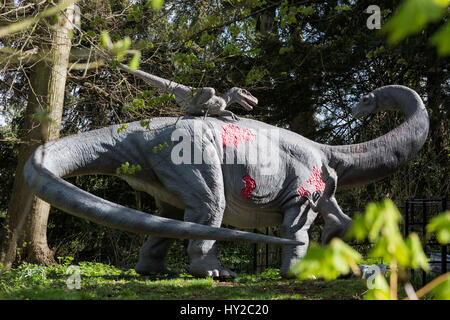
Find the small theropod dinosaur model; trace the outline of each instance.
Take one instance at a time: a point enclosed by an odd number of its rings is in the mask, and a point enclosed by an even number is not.
[[[247,90],[235,87],[231,88],[227,93],[220,97],[215,94],[215,89],[210,87],[194,88],[177,83],[139,70],[133,71],[127,66],[123,64],[119,64],[119,68],[133,74],[141,79],[174,95],[177,103],[180,107],[185,108],[187,114],[194,116],[204,115],[205,119],[207,115],[214,116],[231,116],[234,120],[238,120],[237,116],[225,108],[234,103],[238,103],[247,110],[252,110],[254,106],[258,104],[258,99],[250,94]]]
[[[204,119],[194,117],[150,119],[151,130],[145,130],[138,122],[130,123],[127,130],[118,132],[120,125],[108,127],[63,138],[40,146],[29,159],[24,168],[25,179],[37,195],[54,206],[69,213],[105,225],[129,231],[151,235],[140,251],[139,259],[135,268],[138,273],[165,272],[165,259],[172,238],[189,238],[190,273],[199,276],[233,276],[232,272],[221,267],[216,255],[215,240],[239,240],[277,243],[284,245],[281,273],[289,276],[289,269],[305,255],[308,244],[308,230],[319,211],[325,218],[324,243],[334,236],[342,236],[351,221],[339,207],[334,196],[335,191],[366,184],[387,176],[414,156],[422,147],[427,137],[429,125],[428,115],[421,99],[416,92],[406,87],[394,85],[382,87],[363,97],[353,110],[353,116],[362,116],[371,112],[392,108],[401,110],[406,116],[406,121],[388,133],[376,139],[359,144],[332,146],[316,143],[293,132],[250,119],[230,123],[228,119],[212,117]],[[83,191],[61,178],[94,173],[120,176],[134,188],[152,194],[160,205],[160,217],[120,206]],[[222,223],[243,228],[256,228],[280,225],[283,239],[234,230],[220,228]],[[142,170],[132,175],[116,172],[125,161],[142,166]],[[252,149],[255,145],[268,143],[270,148]],[[266,164],[268,160],[271,164],[269,171]]]

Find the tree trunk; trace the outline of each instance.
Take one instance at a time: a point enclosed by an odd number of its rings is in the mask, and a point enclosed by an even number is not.
[[[71,25],[62,13],[59,18],[58,23],[51,27],[51,44],[50,53],[51,63],[42,60],[33,67],[31,77],[30,89],[24,124],[24,143],[20,147],[13,191],[8,210],[7,219],[0,260],[6,267],[10,267],[16,258],[16,252],[24,246],[24,239],[26,243],[25,260],[49,265],[54,263],[53,252],[48,248],[46,230],[50,205],[32,195],[23,178],[23,168],[26,161],[39,144],[58,138],[62,116],[65,86],[71,43],[69,32]],[[37,113],[42,115],[46,114],[47,121],[42,116],[39,122],[34,118]]]

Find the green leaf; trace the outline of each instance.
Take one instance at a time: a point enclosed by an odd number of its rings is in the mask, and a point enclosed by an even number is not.
[[[314,12],[314,8],[312,6],[304,7],[306,6],[301,6],[297,8],[297,10],[298,12],[308,16],[309,15],[313,14]]]
[[[105,30],[104,29],[101,33],[100,38],[100,45],[104,48],[111,49],[112,45],[112,42],[108,32]]]
[[[423,29],[428,23],[437,21],[442,17],[445,12],[445,9],[449,4],[447,0],[405,0],[395,14],[385,25],[382,29],[383,32],[388,34],[388,43],[395,44],[402,40],[409,35],[413,34]]]
[[[374,241],[382,234],[387,237],[392,238],[392,242],[393,241],[397,240],[400,233],[398,226],[398,224],[402,219],[401,215],[394,203],[391,200],[387,199],[381,203],[377,204],[371,203],[367,206],[365,216],[365,224],[368,231],[368,237],[370,241]]]
[[[422,245],[418,236],[416,233],[411,233],[406,240],[406,244],[409,250],[410,259],[409,266],[414,269],[422,268],[425,271],[429,271],[428,260],[423,250]]]
[[[340,12],[349,10],[350,9],[349,5],[345,4],[340,6],[335,6],[334,10],[335,9],[337,12],[341,13]]]
[[[312,276],[319,277],[329,280],[337,278],[339,275],[348,273],[351,266],[356,266],[361,259],[360,254],[341,240],[336,238],[332,240],[330,244],[327,248],[323,248],[315,244],[311,244],[304,258],[289,271],[298,276],[297,277],[306,279]]]
[[[131,45],[131,39],[128,37],[126,37],[121,40],[118,41],[113,44],[112,52],[116,55],[118,61],[122,61],[127,51]]]
[[[151,4],[153,8],[153,9],[158,10],[160,10],[162,7],[164,3],[164,0],[150,0]]]
[[[121,126],[121,127],[117,129],[117,133],[120,133],[124,130],[128,128],[128,124],[125,124]]]
[[[426,228],[427,232],[431,233],[432,232],[436,232],[436,237],[439,242],[444,245],[450,243],[450,211],[446,211],[446,212],[439,215],[433,218],[429,223]]]
[[[294,47],[292,46],[288,46],[290,47],[283,47],[279,49],[279,54],[282,55],[286,53],[292,52],[294,51]]]
[[[366,227],[365,219],[363,216],[359,215],[354,218],[351,227],[347,233],[347,237],[350,239],[355,239],[359,241],[363,240],[366,238],[368,231]]]
[[[430,40],[431,43],[437,47],[438,54],[442,56],[450,55],[450,23],[449,21],[435,33]]]
[[[450,273],[447,273],[447,279],[431,290],[431,294],[432,294],[434,299],[439,300],[450,300]]]
[[[132,72],[138,69],[139,67],[139,63],[141,55],[140,51],[136,51],[133,56],[131,60],[129,61],[128,65]]]

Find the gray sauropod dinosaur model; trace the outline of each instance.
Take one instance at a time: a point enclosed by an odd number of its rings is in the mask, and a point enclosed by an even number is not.
[[[257,105],[258,99],[250,94],[251,93],[244,89],[236,87],[232,88],[221,97],[216,95],[215,89],[210,87],[196,88],[183,85],[139,70],[133,71],[127,66],[119,63],[118,67],[142,79],[147,82],[168,92],[174,95],[176,101],[179,106],[185,108],[187,115],[197,116],[201,115],[205,116],[231,116],[234,120],[238,120],[237,116],[232,112],[224,109],[233,103],[237,103],[242,106],[248,111],[253,109],[253,106]]]
[[[231,122],[225,118],[209,117],[205,119],[187,116],[180,119],[172,117],[150,119],[151,130],[145,130],[138,122],[130,123],[125,131],[118,132],[120,124],[59,139],[40,146],[29,159],[24,168],[24,178],[39,197],[66,212],[101,224],[139,233],[151,234],[140,251],[140,256],[135,268],[138,273],[165,272],[165,259],[172,238],[189,238],[190,273],[197,276],[231,276],[232,272],[221,267],[216,255],[215,239],[262,241],[284,244],[281,274],[288,276],[290,268],[305,255],[308,244],[308,230],[317,215],[311,207],[308,196],[318,191],[324,199],[333,197],[335,187],[337,191],[373,182],[387,176],[414,156],[424,144],[428,133],[429,124],[428,115],[422,101],[416,92],[406,87],[394,85],[379,88],[362,98],[353,111],[354,116],[362,116],[370,112],[392,108],[401,110],[406,116],[405,122],[379,138],[359,144],[332,146],[317,143],[290,131],[249,119]],[[98,174],[117,175],[116,169],[126,162],[141,165],[142,170],[132,175],[118,174],[135,189],[144,191],[154,196],[160,206],[160,217],[129,209],[102,199],[81,190],[60,178],[86,174]],[[330,214],[334,222],[328,224],[327,235],[340,235],[347,225],[334,201],[331,206],[318,205],[321,214]],[[241,228],[254,228],[280,225],[283,239],[220,228],[222,223]],[[269,148],[251,148],[259,144],[269,144]],[[167,147],[154,151],[155,147],[166,143]],[[326,165],[327,173],[320,170]]]

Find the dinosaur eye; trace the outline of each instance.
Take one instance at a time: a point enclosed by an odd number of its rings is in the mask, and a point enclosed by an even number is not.
[[[370,100],[369,99],[366,95],[364,98],[363,96],[362,102],[366,103]]]

